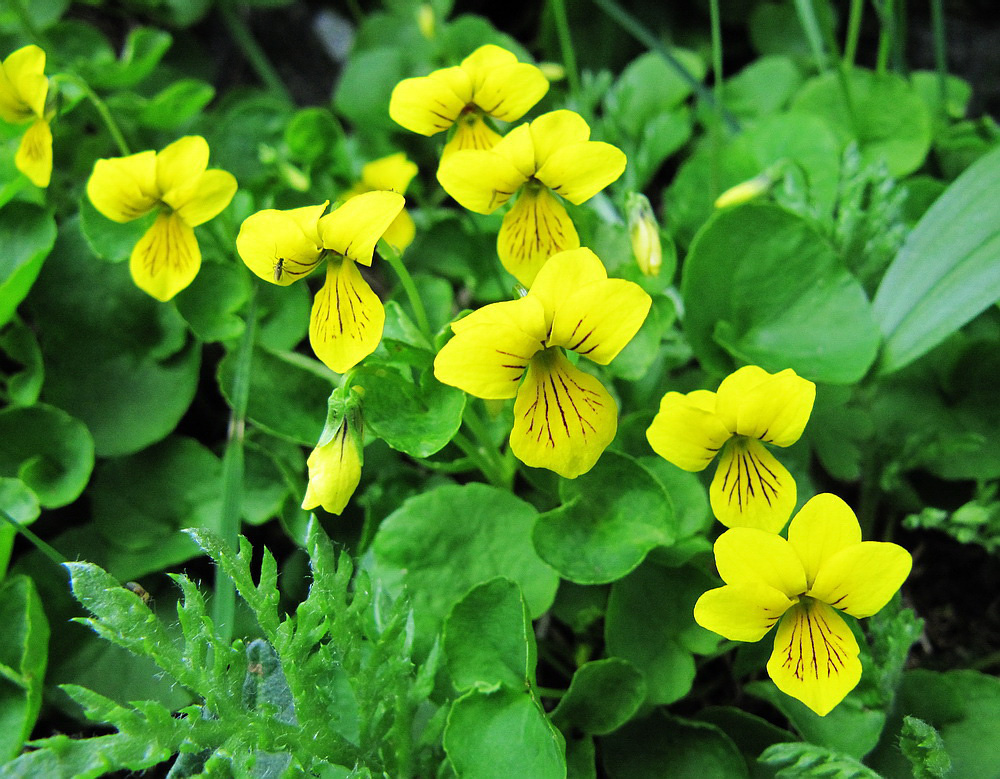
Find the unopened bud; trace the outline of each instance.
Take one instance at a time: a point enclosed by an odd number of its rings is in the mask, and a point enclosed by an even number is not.
[[[662,249],[658,224],[647,196],[637,193],[632,193],[627,197],[626,206],[632,249],[638,265],[643,274],[647,276],[658,276],[662,266]]]
[[[418,27],[422,35],[428,40],[432,40],[435,36],[435,13],[433,7],[428,3],[424,3],[419,8],[417,14],[417,19]]]
[[[538,68],[549,82],[556,82],[565,79],[565,69],[561,64],[552,62],[543,62],[538,64]]]
[[[735,185],[721,194],[714,202],[715,208],[721,209],[743,204],[751,201],[770,190],[773,183],[773,179],[770,174],[765,172],[753,178]]]

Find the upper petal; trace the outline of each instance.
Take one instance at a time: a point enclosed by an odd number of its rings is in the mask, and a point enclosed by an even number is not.
[[[788,541],[796,551],[805,568],[810,588],[824,562],[842,549],[859,544],[862,539],[860,526],[854,512],[841,498],[830,493],[821,493],[807,501],[790,523],[788,530]]]
[[[702,471],[730,437],[730,433],[722,424],[708,404],[714,405],[714,394],[706,391],[697,391],[686,395],[676,392],[668,392],[663,397],[658,411],[646,433],[650,445],[657,454],[673,464],[687,471]]]
[[[709,490],[710,502],[716,518],[727,527],[750,527],[777,533],[783,528],[796,504],[797,492],[795,481],[785,467],[756,439],[733,438],[724,446],[717,469]]]
[[[3,61],[0,79],[0,118],[13,123],[23,122],[33,115],[38,118],[44,117],[45,104],[48,92],[48,81],[44,74],[46,55],[43,49],[35,45],[27,45],[13,52]]]
[[[611,396],[596,378],[571,365],[559,349],[549,349],[535,355],[517,394],[514,407],[514,423],[510,438],[510,446],[516,457],[529,466],[547,468],[566,478],[574,478],[590,470],[613,439],[617,429],[617,408]]]
[[[515,63],[491,69],[476,87],[474,93],[474,101],[486,113],[503,121],[513,121],[519,119],[545,95],[549,87],[549,82],[536,66],[525,63]]]
[[[774,625],[785,611],[796,602],[774,588],[759,582],[746,582],[736,585],[728,585],[710,590],[700,596],[694,607],[694,619],[701,626],[730,640],[752,642],[760,640]]]
[[[159,193],[156,183],[156,156],[154,151],[146,151],[125,157],[97,160],[87,184],[87,194],[95,208],[108,218],[121,223],[133,220],[149,212],[158,201]]]
[[[552,256],[579,246],[579,236],[563,205],[545,189],[530,186],[524,188],[512,207],[504,217],[497,239],[497,253],[505,269],[517,278],[526,287],[532,287],[538,273]]]
[[[825,716],[857,685],[861,676],[861,664],[858,659],[859,647],[849,627],[834,610],[822,603],[815,601],[794,605],[782,619],[776,633],[773,652],[767,664],[768,673],[778,689],[802,702],[820,716]]]
[[[408,159],[403,151],[372,161],[363,166],[360,179],[369,190],[388,190],[403,194],[418,171],[417,165]]]
[[[490,214],[505,204],[527,179],[508,158],[491,150],[461,150],[452,153],[442,160],[437,172],[437,179],[448,194],[464,207],[477,213]]]
[[[48,186],[50,182],[53,162],[52,137],[50,126],[46,120],[40,118],[35,120],[25,133],[21,141],[15,157],[15,166],[23,173],[37,186],[43,188]]]
[[[334,372],[343,373],[353,367],[377,348],[383,332],[385,315],[382,303],[361,275],[355,263],[350,258],[329,260],[325,283],[315,297],[311,312],[309,333],[310,343],[316,356]]]
[[[553,191],[576,205],[589,199],[621,176],[626,166],[626,156],[620,149],[608,143],[588,141],[568,145],[552,152],[539,167],[536,177]]]
[[[607,273],[603,263],[593,251],[586,247],[582,247],[558,253],[552,256],[535,278],[529,294],[541,302],[546,313],[547,325],[551,323],[558,305],[579,289],[591,283],[607,280]]]
[[[581,115],[569,110],[556,110],[542,115],[531,122],[530,128],[535,154],[536,167],[540,168],[556,150],[581,142],[587,141],[590,136],[590,128]]]
[[[799,439],[810,416],[815,397],[815,383],[798,376],[791,368],[772,375],[757,366],[747,366],[738,370],[725,379],[719,387],[719,413],[734,432],[781,446],[789,446]]]
[[[909,552],[897,544],[880,542],[863,542],[840,550],[824,561],[809,592],[811,596],[859,618],[871,616],[883,608],[898,590],[909,574],[912,566],[912,559]]]
[[[324,247],[363,264],[371,265],[375,247],[378,241],[403,208],[405,201],[402,195],[388,191],[371,191],[351,198],[332,212],[319,220],[319,232]]]
[[[168,301],[193,281],[200,267],[201,253],[192,229],[175,213],[161,213],[133,249],[130,260],[130,270],[135,284],[141,289],[160,301]]]
[[[408,212],[404,207],[383,234],[384,240],[398,252],[402,253],[414,240],[416,233],[416,225]]]
[[[328,203],[319,205],[290,210],[278,210],[270,209],[258,212],[244,220],[236,240],[237,251],[244,263],[260,278],[279,285],[286,286],[307,275],[319,263],[323,245],[319,240],[317,224]]]
[[[721,578],[728,584],[760,583],[770,587],[793,599],[804,593],[806,586],[805,572],[793,549],[786,540],[777,534],[753,528],[734,528],[723,533],[716,541],[714,551],[717,566]]]
[[[583,286],[557,305],[549,343],[562,346],[602,365],[608,364],[630,342],[644,322],[652,303],[650,296],[634,282],[620,279],[608,279]]]
[[[428,76],[404,79],[395,86],[390,99],[389,114],[394,121],[410,131],[429,136],[447,129],[452,125],[471,98],[471,87],[466,74],[456,75],[451,73],[442,76],[438,71]],[[465,82],[466,97],[456,93],[456,85],[460,90],[462,78]],[[448,71],[461,70],[455,68]]]
[[[508,50],[493,44],[486,44],[479,47],[463,59],[460,67],[468,76],[475,90],[493,70],[518,63],[517,56]]]
[[[177,210],[195,193],[194,185],[206,170],[209,158],[209,148],[206,140],[200,136],[185,136],[170,144],[156,155],[156,181],[162,199]]]
[[[489,304],[478,309],[451,324],[452,332],[459,333],[476,326],[487,325],[485,326],[515,327],[530,335],[541,344],[544,340],[547,332],[547,326],[542,308],[538,301],[529,295],[515,300]]]
[[[194,181],[189,195],[185,195],[182,203],[176,207],[177,212],[190,226],[197,226],[212,219],[228,206],[237,190],[237,182],[234,176],[225,170],[213,169],[206,171]],[[173,205],[165,194],[164,201]],[[173,191],[180,193],[183,189]]]

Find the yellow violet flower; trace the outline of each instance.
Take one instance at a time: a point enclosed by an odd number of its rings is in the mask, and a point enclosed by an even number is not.
[[[559,110],[546,114],[513,130],[491,149],[457,151],[442,160],[436,176],[445,191],[468,210],[483,214],[493,213],[519,192],[519,196],[503,220],[497,243],[498,254],[503,266],[525,286],[530,286],[546,260],[556,253],[579,247],[579,237],[565,209],[555,194],[575,204],[584,202],[619,177],[625,169],[626,157],[619,149],[607,143],[590,141],[590,128],[580,115],[568,110]]]
[[[327,263],[325,283],[315,296],[311,313],[309,335],[313,351],[333,371],[343,373],[374,351],[381,338],[385,317],[384,306],[357,269],[357,263],[371,266],[376,244],[402,210],[405,198],[396,192],[372,191],[353,197],[323,217],[328,203],[288,210],[264,210],[251,215],[242,224],[236,243],[239,256],[257,276],[271,283],[286,286],[306,276],[325,259]]]
[[[538,68],[531,64],[518,62],[516,55],[496,45],[488,44],[478,48],[463,60],[460,65],[434,71],[429,76],[405,79],[397,84],[391,95],[389,111],[391,118],[406,129],[429,137],[455,125],[456,132],[443,151],[443,157],[462,149],[489,149],[501,138],[483,119],[487,115],[503,121],[514,121],[520,118],[546,94],[549,84]]]
[[[38,187],[47,187],[50,182],[52,167],[52,134],[45,112],[49,83],[44,74],[46,53],[36,45],[28,45],[10,54],[0,65],[0,119],[13,124],[32,123],[23,136],[15,158],[15,166]]]
[[[647,432],[647,439],[656,453],[686,471],[702,471],[721,449],[720,461],[710,488],[710,502],[716,518],[728,527],[752,527],[776,533],[783,527],[795,506],[797,496],[796,485],[791,475],[765,447],[764,442],[787,448],[799,439],[809,418],[815,398],[815,384],[787,369],[773,375],[756,366],[745,366],[727,377],[716,392],[700,390],[685,394],[670,391],[662,398],[659,410]]]
[[[778,622],[773,651],[766,667],[779,690],[803,702],[820,716],[825,716],[856,686],[861,676],[858,644],[838,610],[860,619],[877,613],[892,597],[911,571],[911,555],[896,543],[862,542],[860,526],[852,510],[837,496],[825,492],[809,500],[789,524],[788,538],[753,528],[728,529],[715,543],[715,560],[725,586],[704,592],[694,607],[696,623],[733,641],[759,641]]]
[[[193,228],[215,217],[229,204],[237,188],[236,178],[227,171],[208,168],[209,146],[202,136],[185,136],[158,152],[146,151],[124,157],[97,160],[87,185],[87,194],[95,208],[112,221],[123,223],[131,221],[157,210],[156,220],[134,247],[130,260],[130,270],[134,281],[138,287],[160,301],[168,301],[191,283],[200,269],[201,253]]]
[[[302,508],[309,511],[321,505],[328,513],[340,515],[359,485],[363,460],[363,424],[359,407],[345,411],[334,409],[337,405],[331,397],[331,411],[320,439],[307,460],[309,480]]]
[[[574,478],[591,469],[617,432],[617,410],[614,400],[597,379],[573,366],[564,352],[565,348],[604,366],[609,363],[641,328],[652,301],[639,286],[626,280],[609,279],[599,258],[586,247],[557,254],[541,269],[529,294],[517,300],[487,305],[451,325],[455,335],[436,356],[433,369],[438,380],[484,399],[515,399],[510,446],[516,457],[529,466],[547,468],[567,478]]]
[[[403,152],[399,152],[373,161],[363,166],[360,181],[346,193],[345,199],[367,192],[384,190],[404,194],[409,184],[419,171],[416,164],[409,160]],[[412,242],[415,236],[415,225],[409,213],[404,208],[381,237],[398,252],[402,253]]]

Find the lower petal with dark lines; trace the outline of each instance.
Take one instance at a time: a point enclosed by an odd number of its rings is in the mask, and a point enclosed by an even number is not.
[[[201,259],[200,250],[192,228],[175,213],[161,213],[133,249],[130,261],[130,271],[136,286],[160,301],[168,301],[191,283],[200,269]]]
[[[709,491],[711,505],[716,518],[727,527],[749,527],[778,533],[788,520],[795,505],[797,494],[795,482],[791,475],[758,440],[735,436],[723,448],[718,467]]]
[[[353,260],[345,259],[328,261],[326,282],[316,295],[311,312],[309,333],[311,345],[317,357],[336,373],[344,373],[374,351],[381,339],[385,316],[383,304],[364,279]]]
[[[617,429],[617,407],[611,396],[597,379],[573,366],[560,349],[548,349],[533,358],[516,397],[514,409],[514,423],[509,442],[516,457],[529,466],[549,469],[566,478],[574,478],[590,470],[613,439]]]
[[[530,287],[542,266],[553,254],[580,247],[578,234],[563,205],[546,188],[530,188],[526,187],[504,218],[497,240],[498,255],[504,267],[524,285]]]

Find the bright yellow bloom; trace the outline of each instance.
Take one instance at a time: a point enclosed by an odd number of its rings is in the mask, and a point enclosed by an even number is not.
[[[662,398],[659,410],[646,434],[654,452],[686,471],[703,471],[721,448],[720,462],[710,488],[710,501],[716,518],[728,527],[752,527],[776,533],[783,527],[795,506],[797,494],[795,482],[788,471],[771,455],[762,442],[788,447],[799,439],[809,418],[815,398],[815,384],[787,369],[773,375],[756,366],[745,366],[724,379],[717,393],[700,390],[684,395],[671,391]]]
[[[627,199],[626,207],[632,248],[637,263],[644,276],[658,276],[662,265],[662,248],[658,226],[651,204],[646,196],[638,193],[631,193]]]
[[[347,192],[344,199],[371,191],[385,190],[404,194],[409,184],[418,171],[416,164],[409,160],[403,152],[399,152],[373,161],[363,166],[360,181]],[[384,240],[398,252],[402,253],[412,242],[415,236],[415,225],[409,213],[404,208],[385,232],[383,236]]]
[[[46,100],[48,95],[48,80],[44,75],[46,53],[36,45],[28,45],[10,54],[0,65],[0,118],[7,122],[17,124],[32,123],[23,136],[15,158],[15,166],[38,187],[47,187],[50,181],[52,169],[52,135],[45,111]]]
[[[264,210],[251,215],[242,224],[236,243],[238,253],[248,267],[262,279],[284,287],[306,276],[323,261],[327,260],[326,281],[314,299],[309,328],[310,342],[317,357],[335,372],[343,373],[374,351],[381,338],[385,317],[384,306],[357,269],[357,263],[371,266],[376,244],[404,207],[404,196],[390,191],[372,191],[353,197],[323,217],[328,203],[289,210]]]
[[[348,424],[349,415],[344,415],[338,427],[327,427],[307,461],[309,480],[302,506],[304,510],[311,510],[320,505],[328,512],[339,516],[354,493],[360,481],[363,458],[363,437],[359,414],[353,424]]]
[[[238,186],[232,174],[219,169],[207,169],[210,148],[202,136],[185,136],[158,152],[146,151],[124,157],[97,160],[87,186],[87,194],[95,208],[108,218],[119,223],[129,222],[157,210],[156,219],[134,248],[130,260],[130,271],[137,286],[158,300],[167,301],[190,284],[200,269],[201,253],[193,228],[215,217],[229,204]]]
[[[840,498],[824,492],[807,502],[789,525],[788,538],[754,528],[735,528],[724,533],[715,544],[716,563],[725,586],[704,593],[694,607],[696,623],[733,641],[759,641],[778,622],[773,651],[766,668],[779,690],[801,701],[820,716],[825,716],[857,685],[861,675],[858,644],[837,609],[859,619],[876,614],[893,596],[910,572],[912,561],[909,552],[894,543],[862,542],[860,526],[852,510]]]
[[[443,157],[462,149],[489,149],[501,138],[485,121],[486,114],[502,121],[514,121],[520,118],[546,94],[549,84],[538,68],[530,64],[518,62],[515,54],[495,45],[489,44],[480,47],[462,61],[461,65],[433,71],[429,76],[406,79],[397,84],[392,93],[389,110],[391,118],[406,129],[429,137],[456,125],[456,133],[444,148]]]
[[[515,399],[510,446],[515,455],[529,466],[547,468],[571,479],[591,469],[617,432],[617,409],[613,399],[597,379],[575,367],[566,357],[565,348],[605,366],[625,347],[642,325],[652,300],[637,284],[608,277],[601,261],[590,249],[582,248],[555,255],[538,275],[530,292],[521,299],[487,305],[451,325],[455,335],[435,358],[434,369],[437,380],[484,399]]]
[[[582,117],[572,111],[558,110],[544,115],[513,130],[491,149],[458,151],[442,160],[437,176],[443,188],[465,208],[481,214],[493,213],[519,192],[519,197],[504,218],[497,242],[498,255],[505,268],[526,286],[530,286],[546,260],[558,252],[579,247],[579,237],[565,209],[555,194],[575,204],[580,204],[617,179],[625,169],[626,159],[623,152],[608,143],[589,141],[590,128]]]

